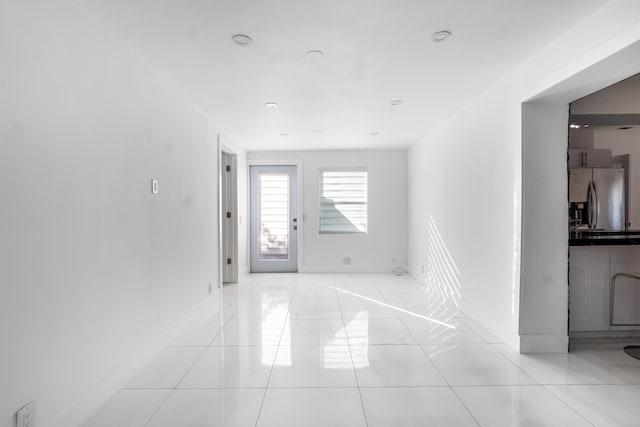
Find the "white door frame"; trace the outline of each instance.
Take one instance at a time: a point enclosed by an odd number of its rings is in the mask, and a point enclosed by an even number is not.
[[[303,163],[302,159],[248,159],[247,173],[249,177],[251,166],[272,166],[276,165],[281,166],[296,166],[297,184],[296,188],[297,194],[297,206],[296,206],[298,222],[297,245],[297,268],[298,272],[302,272],[303,258],[303,246],[304,224],[303,201],[304,195],[302,190],[303,188],[303,170],[302,172]],[[247,193],[249,208],[251,205],[250,190]],[[248,236],[248,243],[250,248],[250,236]]]
[[[218,195],[219,257],[219,282],[220,286],[225,283],[236,283],[238,279],[238,207],[237,198],[238,194],[237,183],[237,155],[233,150],[221,143],[219,138],[218,149]],[[227,172],[223,166],[223,159],[225,155],[230,156],[230,161],[231,171]],[[227,219],[226,214],[227,210],[231,213],[231,217]],[[231,258],[231,264],[227,264],[226,258]],[[228,182],[227,186],[222,185],[226,182]],[[228,226],[225,231],[226,224]]]

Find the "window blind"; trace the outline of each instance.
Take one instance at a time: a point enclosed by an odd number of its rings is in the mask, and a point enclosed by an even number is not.
[[[363,168],[353,168],[349,169],[320,169],[320,234],[367,233],[367,171]]]

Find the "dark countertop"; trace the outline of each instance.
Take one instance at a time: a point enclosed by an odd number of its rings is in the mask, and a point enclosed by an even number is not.
[[[640,230],[610,231],[605,231],[601,230],[597,231],[591,230],[586,230],[584,231],[571,231],[569,234],[569,246],[598,246],[621,245],[640,245]]]

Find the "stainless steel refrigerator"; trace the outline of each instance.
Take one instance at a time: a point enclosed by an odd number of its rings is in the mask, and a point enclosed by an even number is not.
[[[575,218],[577,224],[591,229],[614,230],[624,230],[626,225],[625,208],[625,191],[624,168],[586,168],[582,169],[570,169],[569,184],[570,211],[576,213]]]

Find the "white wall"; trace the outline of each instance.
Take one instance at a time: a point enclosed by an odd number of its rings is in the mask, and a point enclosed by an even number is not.
[[[301,271],[308,272],[390,272],[394,267],[393,259],[397,259],[406,266],[407,260],[407,150],[371,150],[341,151],[326,151],[276,152],[248,152],[249,160],[266,159],[302,159],[303,177],[303,210],[306,220],[302,222],[303,236],[303,257]],[[319,234],[319,169],[326,167],[366,167],[368,171],[368,234],[349,234],[345,235]],[[351,257],[351,265],[343,265],[343,257]]]
[[[521,352],[551,352],[568,350],[568,201],[567,151],[568,145],[567,131],[569,119],[567,104],[555,104],[540,102],[523,103],[522,136],[522,194],[523,206],[522,225],[520,308],[519,328]]]
[[[410,149],[409,156],[409,272],[445,297],[448,301],[479,320],[503,337],[516,335],[518,314],[518,291],[514,283],[514,251],[519,244],[516,227],[519,204],[519,147],[512,142],[519,139],[519,107],[494,97],[486,97],[459,112],[454,120],[441,127]]]
[[[208,282],[217,282],[217,134],[207,119],[134,52],[116,41],[111,34],[70,2],[4,0],[0,4],[0,218],[0,427],[14,427],[16,410],[28,402],[36,401],[39,426],[76,425],[80,414],[70,415],[82,399],[103,385],[109,376],[136,357],[208,294]],[[159,196],[150,195],[150,179],[159,179]]]
[[[640,62],[632,55],[608,61],[606,69],[597,65],[609,56],[640,39],[640,5],[629,0],[609,3],[502,79],[478,98],[472,101],[409,151],[409,234],[410,273],[439,290],[451,302],[492,330],[513,346],[524,351],[566,351],[567,287],[567,258],[566,243],[559,240],[566,232],[566,159],[550,157],[566,149],[566,126],[559,131],[557,122],[552,122],[548,134],[560,145],[556,151],[547,144],[534,145],[545,132],[539,129],[547,124],[534,124],[535,117],[525,117],[525,122],[532,119],[532,127],[523,132],[522,103],[535,97],[548,104],[554,104],[555,116],[572,101],[631,75],[640,70]],[[430,247],[456,267],[445,277],[429,276],[429,267]],[[536,184],[541,194],[534,203],[523,202],[522,184],[529,193]],[[536,217],[549,218],[550,213],[561,216],[551,223],[533,221]],[[521,158],[523,154],[532,157],[525,160],[524,181]],[[521,227],[521,213],[525,223],[532,220],[531,227]],[[523,136],[525,144],[533,143],[522,152]]]

